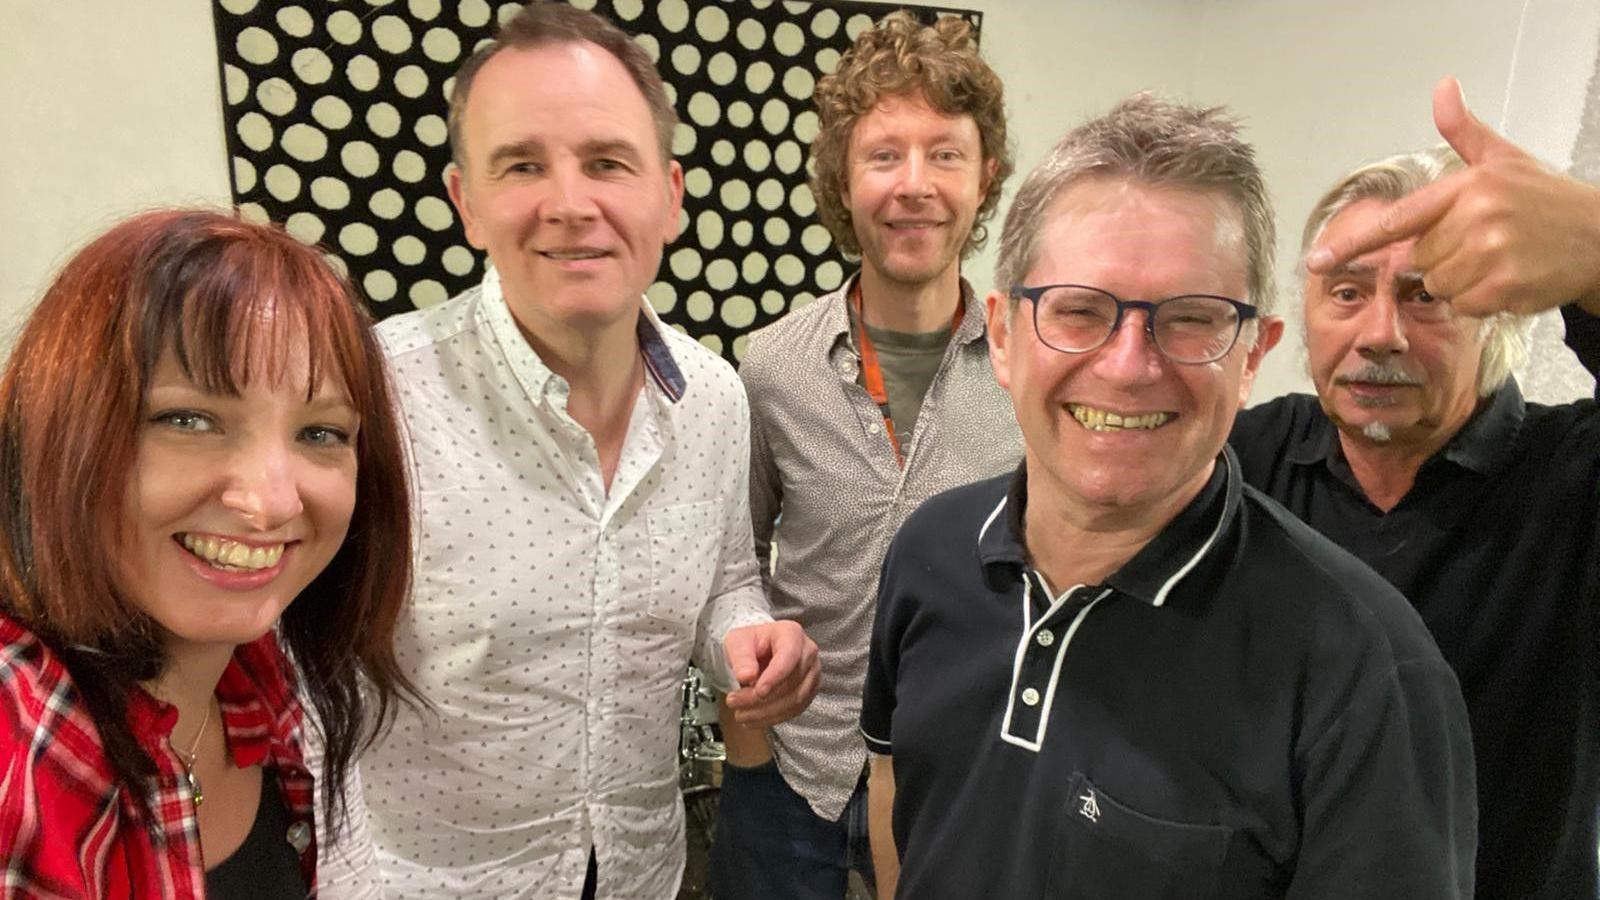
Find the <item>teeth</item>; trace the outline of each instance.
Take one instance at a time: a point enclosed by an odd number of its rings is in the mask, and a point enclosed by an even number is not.
[[[261,570],[276,565],[281,558],[285,548],[284,544],[262,547],[253,547],[237,542],[206,536],[201,536],[185,533],[180,540],[184,547],[216,568],[231,571]]]
[[[1092,408],[1080,405],[1068,405],[1074,418],[1091,431],[1136,430],[1150,430],[1161,426],[1172,418],[1172,413],[1159,412],[1138,416],[1125,416],[1112,412]]]
[[[585,250],[581,251],[546,251],[544,255],[553,259],[562,260],[578,260],[598,258],[605,255],[604,251],[594,250]]]

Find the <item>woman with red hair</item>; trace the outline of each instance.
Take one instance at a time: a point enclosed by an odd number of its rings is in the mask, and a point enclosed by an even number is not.
[[[161,211],[126,220],[87,246],[64,267],[26,324],[0,380],[0,841],[2,897],[305,897],[316,889],[312,775],[301,756],[302,695],[325,752],[325,816],[344,815],[344,785],[356,754],[386,726],[401,695],[415,696],[396,664],[392,637],[410,579],[410,521],[403,449],[380,350],[351,287],[319,254],[277,229],[206,211]]]

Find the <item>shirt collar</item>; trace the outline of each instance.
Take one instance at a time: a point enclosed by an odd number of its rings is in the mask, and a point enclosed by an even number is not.
[[[526,339],[509,308],[498,271],[489,265],[482,283],[480,307],[492,334],[533,398],[540,398],[555,375],[541,359]],[[637,329],[638,341],[647,372],[669,402],[676,403],[687,391],[686,381],[672,354],[662,330],[665,326],[645,298],[641,297]]]
[[[1446,445],[1440,453],[1444,458],[1477,473],[1486,474],[1497,468],[1512,452],[1525,415],[1525,402],[1515,379],[1508,378],[1505,384],[1483,403],[1468,422]]]
[[[254,641],[236,648],[215,690],[229,751],[238,767],[260,764],[273,752],[274,742],[286,739],[284,721],[298,725],[300,710],[294,697],[285,662],[273,631]],[[170,737],[178,716],[177,708],[140,689],[132,692],[129,699],[128,714],[130,726],[147,748],[157,747]]]
[[[861,275],[858,269],[830,298],[837,297],[840,302],[832,303],[825,313],[826,332],[833,335],[832,348],[848,347],[855,352],[850,295]],[[976,298],[974,290],[965,278],[961,277],[959,283],[964,306],[963,316],[953,335],[954,342],[963,345],[984,337],[986,330],[986,310],[984,304]]]
[[[1225,445],[1211,476],[1198,495],[1144,547],[1105,581],[1109,587],[1158,607],[1164,605],[1174,587],[1203,560],[1235,517],[1242,497],[1242,479],[1237,459],[1231,447]],[[979,531],[979,558],[986,569],[995,566],[1023,567],[1027,565],[1024,523],[1026,500],[1026,463],[1019,465],[1011,480],[1006,497],[989,514]]]
[[[1525,401],[1514,378],[1508,381],[1479,408],[1463,427],[1436,455],[1472,471],[1486,475],[1503,463],[1513,451],[1516,438],[1525,416]],[[1285,456],[1291,463],[1305,465],[1320,463],[1341,464],[1343,455],[1336,425],[1324,415],[1288,448]]]

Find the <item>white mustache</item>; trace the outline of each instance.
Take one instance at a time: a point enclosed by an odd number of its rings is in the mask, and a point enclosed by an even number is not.
[[[1336,376],[1335,383],[1346,384],[1353,382],[1386,385],[1419,386],[1424,383],[1422,379],[1395,366],[1370,361],[1354,371]]]

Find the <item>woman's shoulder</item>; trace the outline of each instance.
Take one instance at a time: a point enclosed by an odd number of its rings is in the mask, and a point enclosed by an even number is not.
[[[23,624],[5,612],[0,611],[0,725],[4,726],[6,737],[4,752],[6,756],[25,751],[41,734],[51,734],[63,720],[69,720],[80,714],[86,724],[89,717],[81,710],[81,701],[65,663],[42,640]]]

